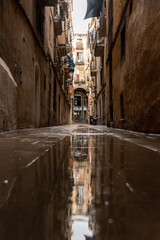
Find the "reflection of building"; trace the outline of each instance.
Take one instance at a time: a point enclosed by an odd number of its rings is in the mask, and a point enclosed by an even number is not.
[[[90,77],[89,66],[89,50],[87,40],[87,34],[74,34],[73,49],[74,61],[76,65],[74,75],[74,90],[75,88],[74,97],[74,106],[73,119],[76,120],[87,120],[88,118],[88,98],[86,94],[86,90],[88,90],[88,86]]]
[[[86,215],[88,212],[88,207],[91,203],[91,190],[90,186],[91,176],[91,172],[89,161],[85,162],[80,162],[75,161],[73,170],[74,184],[75,184],[73,188],[72,198],[73,202],[72,207],[72,214],[79,214]]]
[[[75,238],[77,236],[76,235],[80,225],[81,225],[83,229],[81,233],[82,237],[81,239],[85,239],[83,235],[92,236],[93,234],[93,227],[92,220],[89,216],[89,212],[91,208],[92,202],[91,204],[92,199],[91,184],[91,164],[92,160],[90,156],[91,155],[91,151],[89,149],[88,137],[83,136],[73,136],[72,139],[72,160],[74,157],[73,172],[74,184],[72,194],[71,201],[72,199],[72,214],[70,217],[70,221],[72,224],[72,232]]]
[[[12,180],[12,175],[9,174],[10,178],[9,186],[5,189],[1,187],[0,190],[1,197],[0,198],[0,238],[7,239],[21,239],[25,240],[32,239],[47,240],[68,239],[63,235],[66,235],[65,231],[67,227],[65,223],[67,219],[67,212],[70,207],[70,203],[66,204],[68,199],[68,194],[66,191],[66,186],[68,186],[68,172],[62,170],[67,162],[67,155],[70,143],[68,138],[66,138],[61,141],[57,142],[54,147],[50,147],[48,151],[36,158],[37,161],[31,162],[26,158],[25,164],[29,163],[22,171],[22,165],[14,166],[10,165],[17,177]],[[16,155],[12,155],[15,163],[18,155],[23,160],[23,152],[17,151]],[[6,171],[3,171],[6,165],[1,165],[1,179],[4,179],[2,172],[6,175]],[[26,154],[31,156],[29,148],[26,149]],[[12,191],[8,191],[12,185]],[[54,188],[56,184],[59,188]],[[12,184],[13,180],[15,184]],[[18,231],[16,230],[18,225]]]
[[[73,146],[72,146],[74,150],[73,153],[74,161],[73,172],[74,184],[72,197],[73,202],[72,207],[72,213],[75,214],[79,213],[80,214],[86,214],[88,210],[88,204],[90,203],[91,197],[91,191],[90,187],[91,175],[90,163],[88,153],[88,141],[87,137],[77,136],[73,136]]]
[[[74,160],[77,161],[87,161],[88,159],[88,143],[87,138],[85,138],[81,136],[75,136],[77,137],[73,137],[74,145]]]

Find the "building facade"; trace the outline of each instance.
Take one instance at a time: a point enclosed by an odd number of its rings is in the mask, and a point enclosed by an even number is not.
[[[93,110],[98,116],[100,124],[106,124],[110,127],[122,128],[136,131],[160,133],[160,77],[159,56],[160,58],[159,43],[160,36],[158,28],[160,16],[159,11],[160,7],[160,3],[151,1],[127,0],[107,0],[102,2],[100,13],[98,18],[93,18],[89,27],[88,33],[90,45],[91,62],[90,67],[91,75],[92,79],[91,84],[91,94],[94,101]]]
[[[81,121],[88,122],[89,114],[88,112],[89,108],[88,103],[89,103],[88,99],[90,74],[89,65],[90,60],[89,57],[89,51],[87,38],[87,34],[74,34],[73,47],[73,58],[76,65],[75,68],[73,81],[74,93],[73,114],[73,120],[76,121]]]
[[[42,0],[34,0],[21,2],[17,0],[12,0],[8,2],[2,0],[0,3],[0,14],[1,18],[0,25],[0,131],[10,130],[11,129],[33,127],[41,127],[69,123],[69,118],[70,106],[68,96],[68,91],[66,81],[68,77],[67,72],[63,65],[63,61],[68,52],[71,52],[72,29],[71,26],[71,14],[68,10],[70,5],[70,1]]]
[[[107,125],[137,131],[158,133],[160,130],[160,68],[159,64],[160,52],[159,40],[160,40],[159,26],[160,16],[160,2],[155,1],[123,0],[111,1],[113,0],[106,0],[106,10],[107,16],[106,20],[108,41],[107,44],[107,59],[106,63],[107,71],[107,83],[106,87],[107,99]]]
[[[98,123],[101,124],[106,124],[106,6],[105,2],[103,2],[102,7],[99,18],[93,18],[89,26],[88,31],[88,35],[90,46],[90,71],[91,75],[90,90],[90,94],[92,98],[92,108],[91,115],[96,114],[94,115],[98,115]]]

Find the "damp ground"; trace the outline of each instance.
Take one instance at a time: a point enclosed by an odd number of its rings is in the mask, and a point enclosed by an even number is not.
[[[93,126],[81,124],[62,126],[48,128],[19,130],[0,134],[0,239],[7,240],[75,240],[91,239],[102,240],[155,240],[159,239],[160,233],[160,177],[160,136],[158,135],[135,133],[127,131],[115,129],[109,129],[104,126]]]

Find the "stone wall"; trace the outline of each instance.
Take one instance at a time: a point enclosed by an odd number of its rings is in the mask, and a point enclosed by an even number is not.
[[[129,129],[137,131],[150,132],[156,133],[160,132],[160,68],[160,44],[159,46],[160,38],[159,26],[160,24],[160,2],[147,0],[147,1],[132,0],[132,9],[130,6],[131,0],[129,3],[120,22],[118,17],[115,17],[117,13],[115,4],[113,10],[113,20],[114,24],[113,31],[114,35],[117,29],[117,35],[113,36],[112,63],[112,69],[113,73],[112,75],[113,97],[113,123],[115,127]],[[125,47],[125,55],[122,61],[121,58],[121,33],[125,23],[126,34]],[[121,10],[121,18],[123,12]],[[117,18],[117,22],[115,22]]]
[[[2,57],[9,68],[17,85],[17,99],[14,108],[17,108],[17,128],[41,127],[54,125],[59,123],[57,117],[54,113],[53,101],[54,83],[56,81],[58,86],[59,73],[55,69],[53,56],[54,42],[56,37],[54,33],[53,18],[52,14],[53,8],[46,7],[44,12],[45,16],[44,27],[44,38],[39,34],[35,20],[35,0],[29,2],[25,0],[22,4],[19,2],[14,0],[8,1],[2,0],[0,4],[0,14],[1,18],[0,25],[0,57]],[[49,24],[51,15],[52,16],[51,33],[52,38],[49,39]],[[61,85],[58,91],[61,97],[67,99],[63,92]],[[49,58],[48,54],[49,52],[53,53]],[[10,94],[8,91],[8,99],[10,98]],[[1,88],[3,92],[3,84]],[[60,109],[64,109],[62,105]],[[55,103],[58,103],[57,98]]]

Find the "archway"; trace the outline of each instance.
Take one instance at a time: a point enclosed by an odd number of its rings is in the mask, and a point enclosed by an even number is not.
[[[86,92],[86,90],[82,88],[77,88],[76,90],[75,88],[74,95],[73,112],[73,121],[80,122],[86,122],[87,124],[88,120],[88,98]]]

